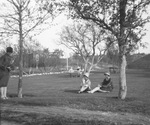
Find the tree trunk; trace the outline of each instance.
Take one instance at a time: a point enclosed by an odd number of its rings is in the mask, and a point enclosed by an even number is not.
[[[120,99],[125,99],[127,94],[127,90],[126,79],[126,55],[124,54],[120,54],[120,67],[119,82],[119,95],[118,95]]]
[[[21,98],[22,98],[22,82],[23,68],[23,35],[22,31],[23,33],[22,28],[22,14],[21,7],[20,5],[19,18],[19,74],[18,89],[18,97]]]
[[[19,60],[19,75],[18,88],[18,97],[21,98],[22,98],[22,78],[23,70],[22,72],[23,68],[23,63],[22,58],[23,60],[22,55],[22,40],[18,41],[20,42],[20,47]]]
[[[19,76],[18,87],[18,97],[21,98],[22,98],[22,77],[19,72]]]
[[[88,61],[90,60],[86,59],[84,63],[85,63],[84,66],[84,73],[87,72],[88,72]]]

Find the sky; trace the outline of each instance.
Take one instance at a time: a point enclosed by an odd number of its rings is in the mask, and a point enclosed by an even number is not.
[[[64,51],[66,56],[66,53],[68,57],[70,52],[71,54],[71,50],[68,49],[63,46],[58,44],[59,39],[58,34],[60,32],[64,25],[66,25],[72,22],[72,21],[67,19],[64,15],[60,15],[62,16],[57,17],[55,21],[54,20],[54,25],[49,29],[43,32],[35,38],[43,45],[43,46],[49,48],[50,51],[53,51],[55,49],[60,49]],[[135,52],[138,53],[146,53],[146,54],[150,53],[150,23],[145,26],[147,30],[146,35],[143,37],[142,42],[146,42],[149,43],[145,46],[148,48],[141,48]]]
[[[67,17],[62,14],[56,18],[52,25],[49,29],[42,32],[42,33],[35,37],[39,43],[44,46],[44,47],[49,48],[50,52],[51,52],[55,49],[60,49],[64,51],[65,56],[69,56],[71,52],[72,51],[63,46],[58,44],[59,38],[58,33],[62,30],[63,26],[68,24],[72,22],[71,19],[67,19]],[[150,53],[150,23],[146,25],[147,32],[145,37],[143,37],[142,41],[145,42],[149,43],[147,44],[147,48],[141,48],[135,52],[140,53]],[[0,2],[1,2],[6,0],[1,0]]]
[[[67,19],[67,17],[62,14],[58,17],[57,17],[53,23],[53,24],[49,29],[42,32],[42,33],[35,37],[41,44],[42,45],[47,48],[49,48],[49,51],[52,51],[56,49],[60,49],[64,51],[65,56],[69,56],[69,55],[72,51],[67,48],[64,46],[59,44],[59,35],[58,35],[62,30],[64,26],[72,23],[72,20],[71,19]]]

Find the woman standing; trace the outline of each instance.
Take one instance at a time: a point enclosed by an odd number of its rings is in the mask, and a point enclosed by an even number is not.
[[[0,82],[1,96],[2,99],[8,99],[7,94],[7,87],[10,75],[10,72],[13,68],[13,64],[12,66],[13,60],[12,56],[13,50],[13,48],[11,47],[7,47],[6,49],[6,53],[0,57]]]

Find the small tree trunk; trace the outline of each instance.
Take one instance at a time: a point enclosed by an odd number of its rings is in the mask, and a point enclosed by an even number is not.
[[[125,99],[127,94],[127,90],[126,79],[126,55],[121,55],[120,58],[120,69],[119,84],[119,95],[118,95],[120,99]]]
[[[85,63],[84,66],[84,73],[87,72],[88,72],[88,61],[90,60],[86,59],[84,63]]]
[[[23,33],[22,28],[22,16],[21,5],[19,8],[19,14],[18,12],[19,18],[19,74],[18,89],[18,97],[21,98],[22,98],[22,82],[23,68],[23,35],[22,31]]]
[[[23,42],[20,38],[19,44],[20,42],[20,47],[19,60],[19,74],[18,87],[18,97],[21,98],[22,98],[22,81],[23,67],[23,58],[22,51],[23,47],[22,43],[23,45],[22,41]]]
[[[18,87],[18,97],[21,98],[22,98],[22,78],[23,77],[19,76]]]

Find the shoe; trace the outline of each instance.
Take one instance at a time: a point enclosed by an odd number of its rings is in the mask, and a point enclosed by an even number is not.
[[[91,91],[89,91],[87,92],[93,94],[93,92]]]
[[[1,97],[2,101],[3,100],[7,99],[5,97]]]
[[[78,91],[79,94],[82,92]]]

